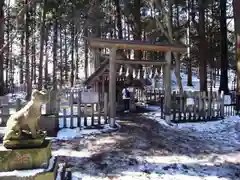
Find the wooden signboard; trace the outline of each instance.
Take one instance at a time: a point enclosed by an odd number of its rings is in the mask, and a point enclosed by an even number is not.
[[[98,92],[81,92],[81,103],[84,104],[94,104],[99,103],[99,97]]]

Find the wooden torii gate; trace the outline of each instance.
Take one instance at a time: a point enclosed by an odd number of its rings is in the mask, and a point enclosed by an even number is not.
[[[143,64],[154,65],[165,65],[164,72],[164,82],[165,93],[164,111],[166,120],[169,120],[171,115],[171,65],[172,55],[171,57],[172,52],[184,53],[188,50],[186,47],[178,45],[160,44],[152,44],[148,42],[141,41],[119,40],[108,39],[92,38],[86,38],[90,47],[95,49],[100,48],[106,48],[110,49],[109,72],[109,94],[110,112],[109,116],[110,120],[110,126],[113,127],[115,126],[116,108],[115,104],[116,102],[116,77],[117,71],[116,64],[138,64],[145,65]],[[139,60],[120,60],[116,59],[116,52],[118,49],[133,50],[150,51],[161,52],[165,52],[165,60],[161,61]]]

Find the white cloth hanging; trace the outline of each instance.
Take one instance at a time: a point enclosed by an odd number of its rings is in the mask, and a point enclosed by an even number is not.
[[[156,69],[155,67],[154,78],[157,78],[159,75],[157,67]]]
[[[149,78],[153,79],[151,78],[153,78],[153,73],[152,68],[150,69]]]
[[[143,78],[146,79],[147,79],[147,71],[145,67],[144,68],[144,73]]]
[[[128,67],[125,75],[127,78],[129,75],[129,69]]]
[[[137,70],[133,69],[132,74],[133,78],[136,78],[137,74],[136,76],[136,71]]]
[[[123,73],[123,65],[121,65],[119,72],[120,77]]]
[[[138,68],[137,79],[141,79],[141,70],[139,69]]]

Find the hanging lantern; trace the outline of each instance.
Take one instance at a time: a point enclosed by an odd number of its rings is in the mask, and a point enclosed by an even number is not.
[[[151,78],[152,80],[153,76],[153,72],[151,67],[150,69],[149,78]]]

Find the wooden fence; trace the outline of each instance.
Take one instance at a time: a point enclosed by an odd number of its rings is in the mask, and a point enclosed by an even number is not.
[[[102,125],[108,123],[108,98],[107,93],[103,94],[101,94],[98,92],[94,92],[80,91],[76,89],[75,91],[66,90],[62,93],[65,95],[65,102],[60,101],[60,110],[58,115],[60,123],[60,127],[71,127],[69,128],[78,127],[90,127]]]
[[[63,90],[59,96],[56,107],[58,108],[58,113],[53,115],[58,119],[59,123],[59,128],[63,128],[70,127],[68,128],[81,127],[99,126],[108,123],[108,99],[107,94],[101,95],[95,92],[86,92],[78,90],[73,91],[69,90]],[[9,103],[9,97],[0,97],[0,126],[5,126],[8,118],[12,114],[25,105],[19,98],[13,103]],[[42,106],[41,113],[43,116],[46,115],[51,116],[48,111],[49,104],[47,104]]]
[[[234,100],[234,93],[230,96],[225,96],[216,92],[208,92],[207,94],[204,92],[194,92],[188,91],[190,92],[184,92],[183,95],[180,95],[179,92],[172,92],[172,110],[171,121],[176,122],[208,121],[212,120],[221,119],[227,116],[232,116],[237,114],[235,108],[236,104]],[[160,106],[160,114],[162,119],[164,119],[164,90],[153,89],[155,90],[146,90],[143,92],[144,96],[140,100],[144,100],[146,104],[154,104]]]
[[[76,89],[65,89],[60,93],[57,103],[58,113],[54,114],[58,120],[59,128],[89,127],[98,126],[108,123],[108,97],[107,93],[92,92]],[[186,92],[182,95],[176,92],[173,92],[172,97],[172,111],[171,120],[174,122],[203,121],[221,119],[227,116],[236,115],[235,106],[234,95],[231,97],[229,102],[224,102],[224,96],[215,92],[204,93],[202,92]],[[136,90],[135,97],[138,101],[141,101],[147,104],[155,104],[160,107],[160,112],[158,112],[163,120],[164,118],[164,91],[156,89],[152,90]],[[9,97],[0,97],[0,126],[5,126],[7,120],[12,113],[21,108],[24,104],[19,99],[14,103],[10,104],[8,98]],[[42,115],[52,115],[48,113],[48,105],[42,106]]]

